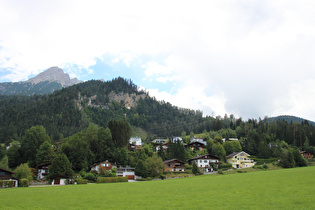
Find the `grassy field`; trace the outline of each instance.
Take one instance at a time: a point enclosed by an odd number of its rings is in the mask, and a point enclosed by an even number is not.
[[[107,209],[111,208],[116,209],[281,209],[315,209],[315,181],[314,177],[315,171],[315,167],[300,168],[262,171],[213,176],[207,175],[185,178],[156,181],[125,183],[97,184],[43,187],[0,189],[0,209],[96,209]]]

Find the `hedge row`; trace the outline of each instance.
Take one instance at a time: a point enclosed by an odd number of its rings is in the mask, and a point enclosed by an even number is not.
[[[0,188],[10,188],[14,187],[14,181],[10,180],[0,180]]]
[[[109,183],[124,182],[128,182],[128,177],[98,177],[97,179],[97,183]]]
[[[88,180],[86,179],[78,179],[76,180],[77,184],[87,184],[88,182]]]

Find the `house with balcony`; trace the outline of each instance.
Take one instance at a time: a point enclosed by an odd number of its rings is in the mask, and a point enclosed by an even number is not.
[[[117,168],[117,166],[116,165],[112,163],[107,160],[96,164],[95,164],[91,166],[90,165],[91,171],[96,170],[94,171],[99,171],[100,169],[105,170],[111,170],[113,168]]]
[[[184,172],[186,170],[185,163],[186,162],[176,159],[170,159],[172,160],[167,160],[163,162],[165,166],[164,171],[165,172]]]
[[[220,158],[217,156],[211,154],[207,154],[207,155],[198,156],[194,158],[188,160],[189,164],[193,164],[194,161],[196,164],[202,172],[210,172],[214,171],[214,167],[218,168],[218,167],[220,163]]]
[[[300,154],[306,159],[313,159],[314,158],[313,154],[310,153],[305,151],[300,151]]]
[[[239,152],[235,152],[227,156],[227,162],[231,164],[233,168],[248,168],[252,167],[256,164],[253,160],[248,157],[251,156],[247,153],[243,151]]]
[[[49,171],[49,166],[52,164],[50,163],[44,163],[46,164],[41,164],[36,167],[38,169],[37,178],[39,180],[43,179],[48,175]]]
[[[135,169],[136,168],[127,166],[125,167],[118,167],[117,170],[116,175],[119,177],[128,177],[129,180],[133,180],[136,179],[135,173]]]
[[[14,177],[14,176],[12,175],[16,173],[2,168],[0,168],[0,180],[10,180],[14,181],[14,187],[18,187],[18,183],[19,179]]]

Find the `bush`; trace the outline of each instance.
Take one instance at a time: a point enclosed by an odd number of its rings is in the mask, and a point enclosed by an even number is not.
[[[14,187],[14,181],[10,180],[0,180],[0,188],[10,188]]]
[[[29,180],[27,179],[20,179],[20,182],[19,187],[28,187],[29,185]]]
[[[94,181],[95,179],[95,175],[92,173],[87,173],[84,175],[84,179],[91,180],[89,181]]]
[[[166,176],[163,174],[161,174],[159,178],[162,180],[166,179]]]
[[[153,179],[151,177],[147,177],[147,181],[151,181]]]
[[[225,164],[220,164],[218,168],[221,169],[227,169],[232,168],[232,164],[227,163]]]
[[[265,163],[263,166],[264,169],[268,169],[268,167]]]
[[[88,180],[86,179],[77,179],[77,184],[87,184],[88,182]]]
[[[223,171],[222,170],[218,170],[218,174],[222,174],[223,176]]]
[[[124,182],[128,182],[128,177],[98,177],[97,179],[97,183],[111,183]]]
[[[237,170],[237,173],[247,173],[247,171],[245,171]]]

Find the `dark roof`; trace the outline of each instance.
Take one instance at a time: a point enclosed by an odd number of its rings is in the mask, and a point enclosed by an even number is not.
[[[163,162],[165,164],[171,162],[179,162],[185,164],[186,162],[176,159],[170,159],[172,160],[167,160]]]
[[[50,163],[43,163],[45,164],[41,164],[37,166],[35,167],[37,168],[41,168],[39,167],[48,166],[52,164]]]
[[[199,144],[203,145],[202,146],[206,145],[204,143],[196,141],[192,142],[186,145],[190,145],[189,146],[196,143]]]
[[[220,157],[210,154],[206,154],[208,155],[204,155],[193,158],[188,160],[189,161],[200,159],[216,159],[220,160]]]
[[[2,168],[0,168],[0,172],[1,170],[12,174],[14,174],[16,173]]]

